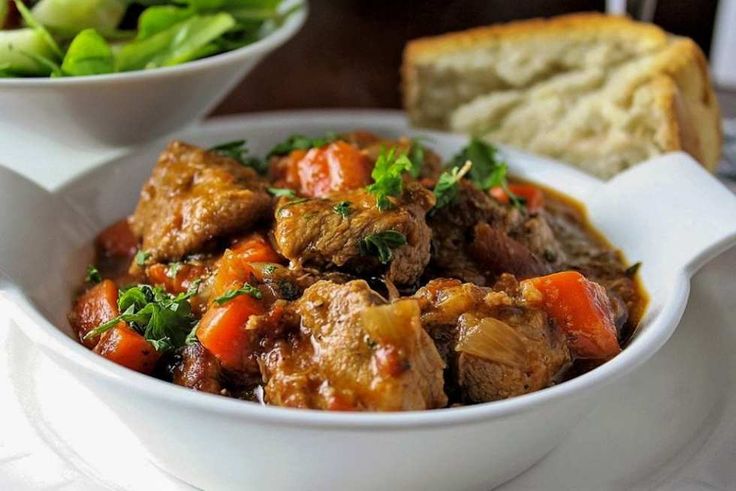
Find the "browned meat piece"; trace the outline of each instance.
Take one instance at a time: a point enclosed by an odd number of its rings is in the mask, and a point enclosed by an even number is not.
[[[449,366],[448,390],[459,392],[462,399],[468,402],[486,402],[528,393],[549,386],[570,363],[571,359],[565,339],[542,311],[527,307],[512,276],[504,275],[495,289],[484,288],[454,280],[439,279],[430,282],[416,293],[422,312],[422,323],[439,346]]]
[[[425,214],[434,204],[434,195],[416,183],[408,183],[403,197],[393,208],[383,211],[377,210],[374,197],[363,189],[336,193],[325,199],[293,200],[284,197],[277,206],[274,235],[279,253],[291,261],[293,267],[312,266],[323,268],[336,267],[346,271],[368,274],[386,271],[386,278],[398,284],[413,284],[421,275],[430,258],[430,242],[431,232],[425,221]],[[405,235],[406,244],[392,249],[392,257],[388,265],[382,264],[377,257],[362,254],[360,244],[365,237],[387,231],[394,231]],[[349,201],[348,213],[344,216],[335,210],[336,204]]]
[[[270,212],[272,200],[266,191],[267,184],[250,168],[240,164],[236,161],[182,142],[173,141],[161,155],[152,175],[142,189],[140,200],[131,221],[131,226],[138,239],[142,241],[142,248],[150,254],[153,261],[175,260],[198,250],[212,239],[246,229],[267,216]]]
[[[220,381],[222,376],[220,364],[216,357],[210,353],[199,343],[195,344],[188,346],[182,351],[182,362],[174,369],[173,376],[173,382],[178,385],[184,386],[199,391],[217,394],[223,389]]]
[[[389,304],[369,287],[365,281],[357,280],[342,285],[320,280],[305,291],[304,295],[292,306],[299,317],[293,332],[262,357],[261,366],[264,379],[266,401],[277,405],[321,409],[382,411],[415,410],[443,407],[448,402],[443,389],[443,363],[431,339],[422,328],[417,301],[409,299]]]
[[[468,251],[473,259],[484,268],[486,275],[498,275],[505,272],[509,272],[521,277],[539,276],[551,272],[551,268],[542,258],[531,252],[529,248],[512,238],[502,230],[492,227],[486,223],[480,222],[474,228],[473,241],[469,244]]]
[[[563,258],[562,251],[544,217],[540,215],[531,216],[525,211],[501,204],[469,182],[463,181],[458,198],[455,202],[439,210],[428,221],[433,233],[434,254],[432,258],[431,269],[441,275],[457,278],[480,285],[486,285],[504,271],[523,277],[547,273],[553,271]]]

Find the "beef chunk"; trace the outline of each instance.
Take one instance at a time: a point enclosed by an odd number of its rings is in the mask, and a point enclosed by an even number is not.
[[[216,357],[209,352],[201,344],[197,343],[183,349],[181,354],[182,359],[179,365],[174,369],[173,376],[173,383],[180,385],[199,391],[217,394],[222,390],[221,379],[221,369],[220,364]]]
[[[430,258],[430,242],[431,232],[425,221],[425,213],[435,204],[431,193],[416,183],[409,183],[403,197],[390,210],[378,211],[374,197],[362,189],[346,192],[335,193],[324,199],[294,200],[283,198],[277,206],[274,234],[279,253],[291,261],[293,266],[313,266],[321,268],[337,267],[344,271],[366,274],[385,272],[388,279],[398,284],[413,284],[421,275]],[[388,265],[382,264],[377,257],[366,255],[360,244],[366,236],[393,230],[406,236],[406,244],[391,250],[392,257]],[[349,202],[347,214],[337,213],[335,206],[343,202]]]
[[[505,274],[493,290],[454,280],[433,280],[416,293],[422,312],[422,323],[436,342],[448,365],[448,391],[459,394],[460,398],[468,402],[484,402],[502,399],[535,391],[551,385],[572,360],[565,340],[543,311],[527,307],[514,278]]]
[[[142,189],[140,200],[130,222],[133,232],[142,243],[142,248],[149,253],[153,261],[174,260],[197,251],[211,239],[246,229],[269,215],[272,200],[266,191],[267,184],[250,168],[242,165],[236,161],[182,142],[173,141],[161,155],[152,175]]]
[[[554,270],[561,262],[563,254],[544,216],[536,214],[532,216],[525,210],[501,204],[469,182],[463,180],[458,198],[452,203],[433,214],[428,221],[433,233],[433,251],[431,270],[440,275],[456,278],[479,285],[486,285],[494,282],[498,275],[505,272],[524,277],[546,274]]]
[[[293,306],[298,318],[294,332],[262,357],[261,368],[266,382],[265,395],[268,402],[277,405],[318,409],[384,411],[429,409],[446,405],[442,374],[444,366],[431,339],[421,327],[417,301],[409,299],[389,305],[361,279],[343,284],[320,281],[311,286]]]

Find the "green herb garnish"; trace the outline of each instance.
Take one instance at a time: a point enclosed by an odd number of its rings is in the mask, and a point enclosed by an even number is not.
[[[102,280],[101,276],[97,268],[93,265],[89,265],[86,272],[85,281],[89,283],[96,284],[100,283]]]
[[[350,213],[351,201],[342,201],[333,206],[333,210],[344,218],[346,218]]]
[[[412,164],[412,167],[410,171],[411,175],[415,178],[419,178],[424,163],[425,153],[425,149],[421,142],[421,138],[415,138],[411,140],[411,145],[408,152],[408,157]]]
[[[634,278],[640,269],[642,264],[641,262],[637,262],[627,268],[624,272],[625,276],[626,276],[630,278]]]
[[[289,136],[286,140],[274,146],[267,154],[267,158],[274,156],[286,155],[295,150],[307,150],[313,148],[318,148],[328,144],[338,139],[338,135],[334,133],[328,133],[323,137],[312,138],[297,134]]]
[[[270,187],[266,190],[271,194],[276,197],[284,197],[295,198],[296,194],[293,189],[285,188],[278,188]]]
[[[407,243],[405,235],[397,231],[392,230],[388,230],[365,236],[360,240],[359,245],[360,254],[364,256],[376,256],[382,264],[387,264],[392,260],[393,256],[392,249],[400,247]]]
[[[145,284],[141,284],[120,290],[118,304],[121,314],[91,330],[85,335],[85,339],[99,335],[112,328],[122,321],[127,323],[153,345],[156,350],[161,352],[170,351],[184,345],[196,321],[191,309],[189,299],[197,293],[200,281],[195,281],[186,292],[174,296],[168,293],[163,288]]]
[[[249,283],[245,282],[242,288],[236,289],[231,289],[226,291],[226,293],[214,299],[215,302],[219,305],[226,303],[238,296],[246,294],[254,298],[258,299],[262,299],[262,294],[260,290]]]
[[[264,273],[270,275],[274,273],[276,271],[277,267],[275,264],[269,264],[264,267]]]
[[[468,161],[461,167],[455,167],[441,174],[433,191],[436,199],[436,203],[434,209],[439,209],[453,202],[457,197],[459,192],[459,188],[458,184],[460,180],[472,168],[472,163]]]
[[[169,263],[166,269],[165,274],[168,278],[175,279],[178,273],[183,265],[181,262],[176,261],[174,262]]]
[[[260,174],[265,174],[268,169],[266,162],[255,157],[248,157],[248,150],[246,140],[236,140],[224,143],[209,148],[208,151],[216,153],[222,156],[228,157],[235,160],[243,165],[250,167]]]
[[[136,252],[136,253],[134,257],[135,264],[141,267],[145,266],[145,265],[150,258],[152,254],[148,252],[141,249]]]
[[[371,174],[374,182],[366,188],[368,191],[375,196],[378,209],[382,212],[392,206],[388,196],[399,196],[403,191],[403,173],[412,170],[412,163],[405,154],[397,155],[395,147],[389,150],[383,149],[378,158]]]

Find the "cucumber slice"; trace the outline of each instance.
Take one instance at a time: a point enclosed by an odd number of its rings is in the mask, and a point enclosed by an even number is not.
[[[66,36],[73,36],[87,28],[93,28],[100,32],[104,32],[114,30],[122,19],[127,7],[127,0],[41,0],[31,10],[34,18],[40,23],[58,34]]]
[[[40,31],[32,28],[23,28],[14,30],[0,31],[0,65],[4,72],[18,76],[48,76],[52,71],[52,66],[44,61],[54,59],[56,54]]]

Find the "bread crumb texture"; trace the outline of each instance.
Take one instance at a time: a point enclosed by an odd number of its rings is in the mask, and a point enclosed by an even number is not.
[[[482,136],[493,142],[508,144],[573,164],[596,176],[608,178],[635,164],[670,151],[685,150],[712,171],[720,157],[721,133],[718,105],[709,79],[705,57],[693,40],[670,35],[654,25],[636,22],[627,18],[597,14],[575,14],[547,19],[537,19],[481,28],[412,41],[406,46],[402,70],[404,103],[412,124]]]

